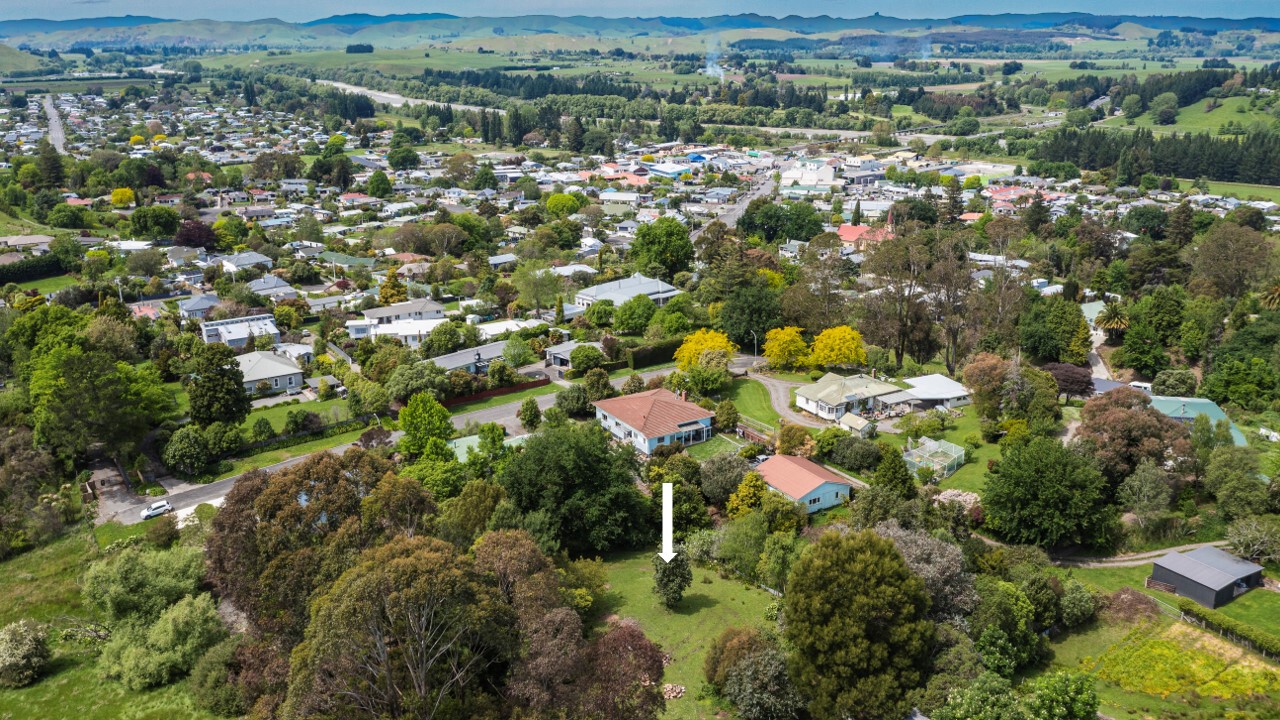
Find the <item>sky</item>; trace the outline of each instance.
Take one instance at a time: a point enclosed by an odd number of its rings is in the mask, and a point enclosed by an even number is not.
[[[331,15],[358,12],[377,14],[431,12],[494,17],[530,14],[611,16],[671,16],[694,17],[752,12],[763,14],[827,15],[850,18],[878,13],[909,18],[1014,12],[1080,11],[1098,14],[1181,15],[1235,18],[1257,16],[1280,17],[1280,5],[1274,0],[1165,0],[1157,4],[1146,0],[1042,0],[1033,4],[1020,0],[980,0],[964,4],[934,0],[792,0],[784,4],[774,0],[649,0],[641,5],[631,0],[470,0],[463,9],[455,2],[412,0],[367,0],[356,5],[347,0],[221,0],[193,3],[145,0],[0,0],[0,19],[36,18],[63,19],[133,14],[178,19],[250,20],[271,17],[293,22],[317,19]]]

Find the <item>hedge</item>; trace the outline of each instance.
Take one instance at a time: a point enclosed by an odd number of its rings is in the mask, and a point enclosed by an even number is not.
[[[61,275],[65,272],[58,257],[49,253],[41,256],[28,258],[12,263],[0,266],[0,284],[19,283]]]
[[[1179,598],[1178,607],[1182,614],[1191,616],[1209,625],[1214,626],[1223,633],[1234,637],[1238,641],[1242,640],[1251,645],[1256,650],[1268,656],[1280,656],[1280,637],[1241,621],[1204,607],[1192,600],[1185,598]]]
[[[619,360],[617,361],[611,361],[603,363],[598,367],[609,373],[629,367],[627,360]],[[564,371],[564,378],[570,380],[585,377],[585,374],[571,368]]]
[[[672,361],[676,351],[684,342],[684,337],[677,337],[631,348],[626,351],[626,363],[629,368],[635,370]]]

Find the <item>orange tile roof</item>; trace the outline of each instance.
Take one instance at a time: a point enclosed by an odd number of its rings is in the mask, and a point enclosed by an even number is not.
[[[826,482],[831,482],[851,486],[849,480],[806,458],[786,455],[774,455],[759,465],[756,469],[763,477],[767,485],[792,499],[797,501]]]
[[[669,390],[657,389],[593,402],[595,406],[648,438],[663,436],[679,432],[681,425],[712,417],[714,413],[681,399]]]

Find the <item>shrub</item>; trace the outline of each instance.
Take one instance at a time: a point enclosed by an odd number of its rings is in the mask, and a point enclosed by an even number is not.
[[[141,690],[167,684],[188,673],[207,650],[225,638],[227,634],[210,595],[204,594],[197,597],[188,596],[167,608],[146,631],[131,629],[116,632],[104,648],[100,660],[105,677],[120,680],[128,689]]]
[[[732,669],[742,660],[766,648],[768,643],[758,629],[745,627],[728,627],[717,637],[708,650],[704,663],[704,675],[706,680],[717,692],[722,691]]]
[[[673,550],[676,554],[669,562],[657,555],[653,555],[654,575],[654,592],[661,598],[664,605],[669,609],[673,608],[678,605],[688,587],[692,584],[692,575],[688,556],[684,548],[676,545]]]
[[[246,711],[244,700],[238,685],[232,682],[232,676],[237,668],[236,653],[241,643],[240,635],[226,639],[211,648],[197,661],[191,672],[190,680],[193,697],[197,706],[216,714],[227,717],[242,716]]]
[[[872,441],[857,437],[849,437],[838,440],[831,452],[830,458],[834,463],[850,471],[864,471],[873,469],[879,465],[882,453],[878,445]]]
[[[90,566],[84,577],[83,592],[85,604],[112,620],[136,620],[143,623],[152,622],[169,606],[183,597],[195,593],[204,577],[204,556],[199,548],[181,547],[166,551],[145,550],[135,547],[126,547],[116,556],[97,561]]]
[[[172,514],[166,514],[151,521],[146,530],[146,538],[149,543],[159,549],[166,549],[172,546],[179,538],[179,532],[176,519]]]
[[[51,655],[47,639],[47,628],[33,621],[24,619],[10,624],[0,629],[0,687],[15,688],[23,687],[35,681],[48,665]]]
[[[591,411],[591,402],[585,388],[580,385],[575,385],[560,391],[556,396],[555,406],[571,417],[585,415]]]
[[[1073,579],[1068,582],[1059,603],[1061,618],[1064,624],[1069,628],[1077,627],[1086,623],[1093,619],[1096,611],[1096,603],[1093,596],[1083,584]]]
[[[189,425],[178,429],[165,446],[162,456],[165,465],[172,470],[185,475],[196,475],[204,471],[213,459],[205,434],[197,426]]]

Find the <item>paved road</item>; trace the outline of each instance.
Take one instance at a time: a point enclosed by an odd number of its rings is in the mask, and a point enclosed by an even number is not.
[[[517,416],[518,410],[523,401],[514,401],[505,404],[465,413],[456,414],[451,418],[455,427],[461,429],[470,423],[482,424],[491,422],[501,424],[513,435],[524,434]],[[225,497],[240,476],[234,476],[188,490],[171,494],[165,497],[179,514],[202,503],[208,503]],[[129,525],[141,522],[140,510],[156,500],[149,498],[102,520],[117,520],[123,524]],[[350,443],[293,458],[262,468],[268,472],[275,472],[303,462],[312,455],[327,452],[342,454],[355,443]],[[540,409],[545,410],[555,403],[555,393],[535,397]],[[760,358],[748,357],[736,358],[733,367],[738,370],[748,367]],[[640,372],[641,376],[646,379],[671,372],[670,368]],[[625,381],[625,376],[611,381],[615,387],[620,387]],[[398,440],[404,433],[397,431],[392,434],[393,442]]]
[[[754,199],[771,195],[775,189],[774,172],[780,174],[790,168],[794,164],[795,160],[789,160],[782,163],[772,171],[766,173],[763,179],[753,183],[751,189],[744,193],[734,203],[724,206],[712,221],[719,220],[731,228],[735,227],[738,220],[749,204]],[[707,226],[709,222],[693,230],[690,235],[691,240],[695,240]]]
[[[67,154],[65,147],[65,132],[61,117],[55,106],[51,95],[46,95],[42,97],[44,110],[48,120],[48,139],[55,149],[62,154]]]

